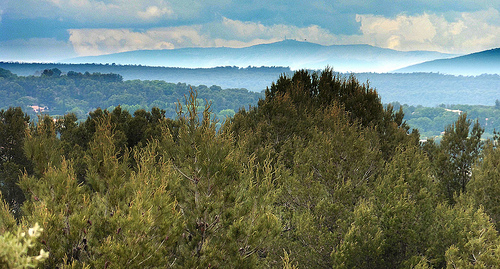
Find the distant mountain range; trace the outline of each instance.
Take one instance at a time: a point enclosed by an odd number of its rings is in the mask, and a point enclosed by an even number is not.
[[[160,66],[190,68],[207,68],[221,66],[236,66],[240,67],[255,66],[286,66],[294,70],[299,69],[322,69],[329,65],[339,72],[386,72],[414,64],[432,60],[454,57],[455,55],[426,51],[413,51],[405,52],[365,45],[339,45],[325,46],[308,42],[292,40],[286,40],[269,44],[263,44],[242,48],[228,48],[224,47],[212,48],[186,48],[166,50],[141,50],[97,56],[91,56],[74,58],[63,61],[65,63],[95,63],[136,64],[152,66]]]
[[[493,49],[470,54],[453,58],[433,60],[399,69],[394,71],[395,72],[405,73],[422,72],[428,72],[441,73],[455,75],[470,75],[493,74],[500,74],[500,48]]]

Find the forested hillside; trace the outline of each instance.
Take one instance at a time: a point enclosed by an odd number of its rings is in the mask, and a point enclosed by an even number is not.
[[[418,129],[423,140],[431,138],[439,140],[446,126],[454,122],[459,115],[466,113],[469,118],[478,121],[485,130],[483,137],[488,138],[493,137],[495,132],[500,130],[500,100],[497,99],[494,106],[468,105],[442,105],[434,107],[429,107],[402,105],[397,102],[391,104],[398,109],[402,107],[405,114],[404,118],[408,125],[413,128]]]
[[[193,85],[217,85],[223,88],[245,88],[250,91],[259,92],[263,91],[266,87],[282,73],[293,74],[290,68],[277,66],[267,67],[257,67],[249,66],[245,68],[240,68],[236,66],[224,66],[212,68],[183,68],[156,66],[105,64],[73,64],[51,63],[30,63],[0,62],[0,68],[6,69],[20,76],[39,76],[44,70],[56,68],[65,73],[72,71],[83,73],[87,72],[92,73],[111,73],[120,74],[124,80],[160,80],[176,84],[180,82]]]
[[[57,68],[65,74],[71,71],[83,73],[87,72],[106,74],[110,73],[119,74],[126,80],[160,80],[176,84],[180,82],[192,85],[217,85],[224,89],[229,88],[241,88],[260,93],[282,74],[293,75],[293,71],[286,67],[254,67],[240,68],[233,66],[210,68],[174,68],[132,65],[94,64],[65,64],[43,63],[22,63],[0,62],[0,67],[20,76],[40,76],[44,70]],[[438,73],[354,73],[360,82],[369,82],[371,86],[377,89],[384,103],[398,102],[415,106],[434,107],[442,104],[449,105],[457,104],[495,106],[495,100],[500,99],[500,75],[457,76]],[[332,68],[337,71],[338,66],[333,65]],[[346,77],[351,73],[344,73]]]
[[[286,67],[253,67],[241,68],[234,66],[230,66],[211,68],[174,68],[154,66],[126,65],[100,64],[65,64],[43,63],[20,63],[0,62],[0,67],[20,76],[40,76],[44,70],[57,68],[65,74],[71,71],[83,73],[87,72],[106,74],[110,73],[119,74],[126,80],[161,80],[177,84],[178,82],[194,85],[217,85],[224,89],[229,88],[241,88],[260,93],[282,74],[293,75],[293,71]],[[491,106],[495,105],[495,100],[500,99],[500,75],[456,76],[437,73],[354,73],[360,82],[369,82],[372,87],[376,88],[384,103],[398,102],[412,106],[434,107],[442,104],[449,105],[457,104],[468,105],[478,105]],[[336,71],[338,66],[332,66]],[[351,74],[342,74],[348,76]]]
[[[208,87],[203,85],[193,86],[182,83],[173,84],[162,81],[137,80],[125,81],[119,74],[93,72],[95,73],[69,71],[65,74],[57,68],[46,69],[38,76],[18,76],[4,69],[0,69],[0,110],[19,106],[34,119],[39,112],[55,117],[74,112],[79,120],[84,120],[88,114],[97,108],[112,110],[118,105],[133,114],[138,109],[150,110],[155,107],[165,110],[167,118],[176,118],[176,104],[184,102],[184,95],[188,94],[190,88],[198,92],[199,104],[203,107],[205,101],[212,102],[212,110],[215,116],[221,120],[228,116],[232,116],[241,108],[256,105],[259,98],[264,98],[264,93],[257,93],[241,89],[224,89],[215,85]],[[364,82],[369,81],[371,86],[373,80],[386,85],[394,83],[394,88],[401,89],[393,92],[384,91],[386,99],[403,98],[398,102],[391,102],[396,109],[402,106],[405,113],[405,119],[410,127],[420,130],[421,139],[434,138],[439,139],[445,127],[454,122],[460,113],[468,113],[470,119],[477,119],[485,129],[484,137],[493,137],[493,130],[500,130],[500,101],[490,98],[500,98],[496,89],[487,85],[497,85],[499,76],[488,76],[463,78],[457,91],[467,87],[475,87],[489,90],[485,92],[479,91],[475,96],[489,96],[491,105],[470,105],[444,104],[428,107],[417,105],[410,105],[403,101],[428,99],[443,100],[456,97],[442,95],[446,92],[414,92],[403,87],[407,84],[412,84],[415,77],[420,77],[422,88],[437,87],[452,84],[459,78],[435,74],[356,74],[357,78]],[[233,69],[224,69],[231,74]]]
[[[403,109],[395,110],[392,104],[384,107],[377,92],[353,77],[345,78],[328,69],[317,74],[302,70],[291,76],[282,76],[265,91],[265,97],[253,107],[241,110],[217,129],[210,106],[200,110],[199,96],[192,91],[175,118],[168,118],[164,109],[138,110],[132,115],[118,107],[112,111],[95,110],[80,124],[72,113],[57,119],[45,115],[34,125],[19,107],[0,111],[0,185],[4,202],[0,210],[0,242],[6,246],[31,248],[21,259],[0,249],[0,265],[7,267],[23,263],[38,264],[42,268],[296,268],[485,268],[496,268],[500,263],[499,212],[497,199],[500,195],[500,150],[497,146],[498,138],[482,141],[483,128],[464,113],[457,117],[455,123],[446,127],[441,143],[419,143],[419,135],[404,122]],[[32,246],[22,243],[29,239],[35,242]],[[30,229],[38,225],[44,230]]]
[[[40,76],[18,76],[7,70],[0,68],[0,108],[5,109],[12,107],[21,107],[33,117],[36,113],[43,112],[54,116],[73,113],[80,119],[85,119],[90,112],[98,108],[113,110],[114,107],[119,106],[132,112],[139,109],[149,110],[155,107],[165,110],[167,117],[172,118],[176,117],[176,107],[179,103],[184,101],[184,97],[192,89],[198,92],[199,103],[202,107],[205,102],[212,102],[212,110],[218,117],[232,116],[240,108],[255,104],[264,94],[249,91],[245,89],[222,89],[218,86],[208,87],[204,85],[193,86],[182,83],[167,83],[163,81],[146,81],[134,80],[124,81],[121,75],[111,73],[107,74],[69,71],[65,75],[57,68],[44,70]]]

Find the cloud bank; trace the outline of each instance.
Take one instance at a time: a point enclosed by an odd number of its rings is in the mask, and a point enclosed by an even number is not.
[[[358,37],[359,42],[366,42],[372,45],[399,50],[433,50],[454,53],[464,53],[491,48],[500,45],[500,14],[495,8],[482,11],[461,13],[459,17],[452,21],[448,21],[443,15],[428,14],[426,13],[414,16],[403,15],[399,15],[394,18],[387,18],[382,16],[366,15],[358,15],[357,19],[361,24],[361,28],[362,36]]]
[[[245,22],[223,18],[220,22],[201,25],[170,27],[156,28],[145,31],[133,31],[129,29],[69,29],[70,36],[69,40],[79,55],[87,56],[136,50],[167,49],[191,47],[245,47],[258,44],[276,42],[288,38],[300,40],[305,40],[316,43],[329,44],[335,40],[335,36],[318,26],[300,27],[285,25],[278,25],[266,26],[260,23]]]
[[[0,2],[0,51],[29,50],[36,46],[36,39],[45,40],[40,44],[47,44],[47,40],[51,40],[54,46],[59,46],[62,52],[68,52],[68,45],[72,48],[71,52],[83,56],[96,55],[134,50],[168,49],[191,47],[242,47],[279,41],[287,38],[327,45],[346,44],[366,44],[400,50],[432,50],[451,53],[464,54],[500,46],[500,1],[482,0],[400,0],[339,0],[333,1],[323,0],[303,1],[253,0],[243,1],[221,0],[204,1],[194,0],[5,0]],[[16,48],[13,44],[17,42],[28,45]],[[60,57],[71,57],[69,53]]]
[[[79,55],[84,56],[95,55],[136,50],[167,49],[191,47],[244,47],[258,44],[275,42],[287,38],[327,45],[338,44],[365,44],[399,50],[431,50],[459,54],[491,48],[500,45],[500,12],[494,9],[472,12],[464,12],[450,20],[443,15],[427,13],[412,15],[401,14],[394,17],[387,17],[368,14],[356,14],[356,20],[360,25],[360,33],[355,35],[337,35],[328,30],[317,25],[303,27],[281,24],[267,25],[257,22],[235,20],[224,17],[217,22],[185,26],[163,27],[140,31],[136,31],[129,29],[69,29],[70,36],[69,40]],[[153,15],[163,11],[155,9],[147,13]]]

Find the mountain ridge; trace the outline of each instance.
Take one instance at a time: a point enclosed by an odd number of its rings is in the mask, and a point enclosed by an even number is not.
[[[446,59],[438,59],[409,66],[393,71],[400,73],[427,72],[441,73],[455,75],[470,75],[493,74],[500,74],[500,48],[491,49],[482,51],[460,56]]]
[[[419,51],[407,52],[377,47],[365,44],[343,45],[332,45],[326,46],[309,42],[289,39],[272,43],[262,44],[241,48],[213,47],[199,48],[195,47],[164,50],[139,50],[96,56],[87,56],[68,59],[62,62],[69,63],[95,63],[138,64],[152,66],[159,66],[189,68],[208,68],[220,66],[236,66],[240,67],[255,66],[287,66],[294,70],[299,69],[321,69],[327,66],[332,66],[335,70],[345,72],[385,72],[410,65],[436,59],[453,57],[454,55],[428,51]]]

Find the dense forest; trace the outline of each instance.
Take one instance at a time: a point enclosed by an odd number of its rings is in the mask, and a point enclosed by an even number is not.
[[[84,120],[93,111],[98,108],[106,109],[111,111],[118,106],[132,114],[137,110],[150,110],[154,107],[165,110],[167,118],[176,118],[176,106],[184,102],[184,96],[192,89],[198,92],[198,103],[202,108],[206,102],[210,102],[215,117],[222,120],[226,117],[232,117],[241,107],[246,108],[250,105],[256,105],[258,100],[265,97],[264,93],[258,93],[242,89],[223,89],[219,86],[208,87],[204,85],[194,86],[183,83],[174,84],[156,80],[124,80],[121,75],[110,73],[68,71],[64,73],[59,68],[46,69],[37,76],[19,76],[5,69],[0,69],[0,108],[5,110],[11,107],[20,107],[34,119],[41,113],[56,117],[71,113],[75,114],[79,120]],[[419,130],[422,139],[441,139],[441,134],[446,126],[454,122],[459,114],[467,113],[471,119],[477,119],[485,129],[484,137],[488,138],[493,136],[493,130],[500,130],[500,102],[497,98],[496,105],[493,101],[491,106],[475,105],[446,105],[442,104],[434,107],[416,106],[398,102],[391,103],[396,110],[402,105],[405,113],[405,120],[411,127]],[[404,74],[394,74],[394,81],[401,81],[410,83]],[[443,75],[426,74],[420,81],[426,81],[430,75],[435,80],[443,79]],[[391,75],[371,74],[373,79],[378,80]],[[227,74],[232,74],[235,68],[226,68]],[[264,73],[260,67],[253,72]],[[269,68],[275,72],[278,68]],[[477,79],[478,84],[484,80]],[[449,83],[452,79],[444,79]],[[205,70],[209,73],[216,71]],[[126,66],[119,66],[126,70]],[[434,95],[430,97],[440,99]],[[93,65],[83,65],[88,67]],[[38,67],[47,67],[42,65]]]
[[[217,85],[223,88],[244,88],[254,92],[261,92],[273,81],[281,74],[285,73],[291,75],[294,73],[288,67],[264,66],[258,67],[250,66],[243,68],[235,66],[223,66],[211,68],[184,68],[157,66],[129,65],[111,64],[73,64],[51,63],[30,63],[0,62],[0,68],[6,69],[20,76],[39,76],[47,69],[57,69],[65,73],[72,71],[83,73],[87,72],[92,73],[111,73],[120,74],[124,80],[159,80],[177,84],[179,82],[194,85]]]
[[[245,89],[222,89],[218,86],[208,87],[204,85],[194,86],[179,83],[175,84],[157,80],[151,81],[130,80],[124,81],[121,75],[110,73],[105,74],[99,73],[79,72],[71,71],[64,73],[56,68],[44,70],[39,76],[18,76],[5,69],[0,69],[0,109],[6,109],[10,107],[21,107],[33,116],[41,112],[55,116],[73,113],[80,119],[85,119],[89,112],[99,108],[113,110],[117,105],[129,111],[133,112],[139,109],[150,110],[155,107],[165,110],[167,117],[172,118],[176,117],[176,107],[183,102],[185,96],[191,88],[198,92],[198,102],[200,106],[205,106],[204,102],[212,102],[212,111],[221,119],[227,116],[232,116],[240,108],[255,104],[264,94],[249,91]]]
[[[83,73],[87,72],[94,73],[111,73],[120,74],[124,80],[160,80],[176,84],[180,82],[192,85],[217,85],[224,89],[229,88],[243,88],[259,93],[265,89],[282,74],[293,75],[293,71],[288,67],[250,67],[243,68],[235,66],[227,66],[211,68],[180,68],[153,66],[107,64],[72,64],[0,62],[0,68],[6,69],[20,76],[39,76],[47,69],[60,69],[64,74],[71,71]],[[474,76],[458,76],[439,73],[354,73],[358,80],[362,82],[369,82],[371,87],[376,88],[384,103],[398,102],[412,106],[436,107],[442,104],[451,105],[456,104],[494,106],[495,100],[500,99],[500,74],[486,74]],[[332,66],[336,71],[338,66]],[[351,73],[344,73],[346,77]]]
[[[177,116],[170,119],[162,109],[138,110],[132,115],[118,106],[111,111],[96,109],[81,123],[73,113],[57,118],[41,115],[35,125],[20,107],[0,111],[0,185],[3,199],[0,214],[0,262],[3,267],[37,263],[42,268],[320,268],[493,268],[500,264],[499,210],[500,184],[500,153],[497,136],[487,140],[481,139],[484,130],[479,122],[470,120],[464,112],[447,128],[439,144],[430,140],[423,144],[419,142],[419,133],[405,124],[403,110],[383,105],[377,92],[353,77],[345,78],[327,68],[318,74],[302,70],[291,76],[283,75],[265,91],[265,97],[252,107],[240,110],[218,126],[209,104],[200,110],[199,98],[193,90],[177,110]],[[21,258],[8,249],[22,249]]]
[[[408,125],[419,130],[422,140],[431,139],[440,140],[446,126],[452,124],[460,114],[466,113],[470,119],[477,120],[485,130],[483,136],[485,138],[490,138],[494,136],[495,130],[500,130],[500,100],[497,99],[494,106],[468,105],[444,105],[444,104],[434,107],[430,107],[402,105],[397,102],[391,103],[397,110],[401,106],[405,114],[404,118]]]

